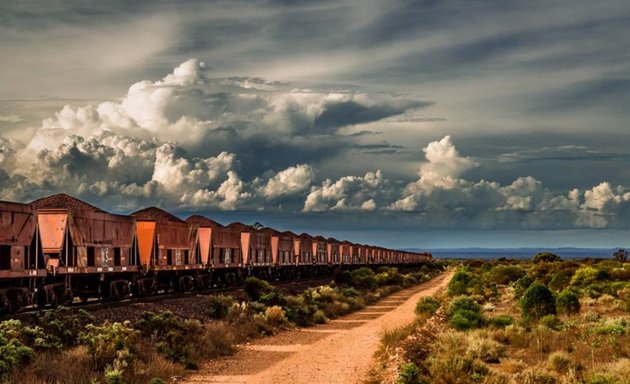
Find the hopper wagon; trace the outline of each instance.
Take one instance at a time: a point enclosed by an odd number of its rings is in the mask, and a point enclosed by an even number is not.
[[[336,267],[351,268],[368,265],[376,266],[426,263],[432,259],[431,253],[401,251],[302,233],[265,228],[260,229],[238,222],[225,226],[204,216],[194,215],[185,220],[157,207],[144,208],[129,215],[113,214],[63,193],[36,200],[28,204],[0,201],[0,310],[11,312],[31,304],[42,307],[69,304],[76,300],[86,301],[90,299],[117,300],[130,296],[145,296],[164,291],[190,291],[240,283],[249,275],[271,280],[287,280],[326,274]]]

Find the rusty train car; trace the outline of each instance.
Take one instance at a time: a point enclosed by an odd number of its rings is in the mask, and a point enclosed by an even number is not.
[[[432,260],[431,254],[394,250],[302,233],[284,232],[271,228],[256,228],[239,222],[223,225],[204,216],[194,215],[183,220],[157,207],[149,207],[127,215],[113,214],[68,195],[60,194],[39,199],[27,204],[0,201],[0,310],[11,312],[28,305],[53,306],[91,299],[115,300],[130,296],[146,296],[161,291],[189,291],[236,284],[251,275],[266,279],[292,279],[329,273],[334,268],[370,265],[417,264]]]

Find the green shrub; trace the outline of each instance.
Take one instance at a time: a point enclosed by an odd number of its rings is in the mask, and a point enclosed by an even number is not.
[[[513,265],[506,265],[500,264],[493,267],[486,275],[487,280],[492,283],[503,285],[507,285],[521,278],[527,274],[521,267]]]
[[[481,284],[479,278],[471,273],[465,270],[461,269],[453,275],[448,285],[448,294],[451,296],[464,295],[470,293],[475,289],[479,290]]]
[[[215,296],[210,296],[209,298],[207,314],[212,319],[222,319],[226,317],[228,313],[229,309],[234,303],[234,299],[230,296],[219,295]]]
[[[629,325],[627,320],[623,318],[619,318],[617,319],[611,319],[600,322],[597,326],[591,328],[591,333],[595,334],[608,335],[623,335],[627,334]]]
[[[268,293],[261,296],[258,301],[261,303],[265,304],[267,306],[284,306],[286,303],[286,297],[280,293],[276,292],[278,291],[274,291],[269,293]]]
[[[516,281],[514,285],[515,291],[514,290],[514,295],[516,299],[520,299],[525,291],[530,287],[530,285],[534,283],[534,281],[530,276],[526,275]]]
[[[291,322],[299,326],[306,326],[311,325],[313,322],[312,316],[318,308],[305,302],[304,298],[300,296],[288,296],[286,302],[285,306],[282,308],[285,312],[287,319]]]
[[[555,315],[546,315],[539,319],[540,324],[547,328],[551,330],[558,331],[561,329],[562,325],[562,321]]]
[[[402,285],[404,281],[403,275],[399,273],[398,269],[393,267],[379,267],[375,276],[376,280],[376,284],[380,286],[391,285]]]
[[[583,266],[576,271],[571,280],[570,285],[572,286],[585,287],[596,281],[597,279],[598,270],[590,266]]]
[[[460,296],[453,299],[450,304],[448,314],[452,315],[456,312],[462,310],[466,310],[478,313],[481,311],[481,307],[476,301],[471,298],[467,296]]]
[[[522,316],[525,320],[535,319],[539,319],[545,315],[556,314],[556,306],[555,299],[552,292],[544,285],[539,283],[533,283],[524,293],[520,300],[520,304]]]
[[[274,291],[274,289],[269,282],[260,279],[252,276],[245,278],[244,287],[245,292],[251,300],[255,301],[259,300],[261,296],[268,294]]]
[[[365,290],[373,288],[376,286],[376,280],[375,273],[371,269],[366,267],[362,267],[351,272],[351,285],[357,288]]]
[[[438,310],[441,305],[439,301],[432,297],[428,296],[420,299],[417,303],[415,309],[415,313],[418,314],[428,315],[430,316],[434,314]]]
[[[123,373],[121,369],[113,367],[107,367],[104,373],[105,374],[105,378],[106,384],[124,384],[124,382]]]
[[[333,274],[333,279],[336,284],[341,285],[345,285],[351,283],[352,279],[352,275],[351,272],[344,269],[337,269]]]
[[[451,326],[456,329],[461,330],[465,330],[477,328],[481,327],[483,323],[483,319],[480,313],[468,310],[458,310],[451,315],[450,322]]]
[[[419,367],[413,362],[409,362],[401,367],[398,379],[396,384],[418,384],[422,383],[421,378],[421,371]]]
[[[514,319],[511,316],[507,315],[501,315],[490,319],[489,322],[492,325],[498,328],[504,328],[514,323]]]
[[[483,318],[481,314],[481,306],[473,299],[467,296],[460,296],[453,299],[450,304],[448,311],[451,326],[459,330],[466,330],[481,327],[483,323]]]
[[[569,284],[571,280],[571,276],[566,273],[563,271],[554,274],[551,279],[548,286],[552,289],[556,291],[560,291],[566,288]]]
[[[559,293],[556,299],[556,306],[558,311],[565,314],[570,315],[579,313],[580,309],[580,304],[578,295],[574,292],[566,289]]]
[[[73,346],[77,344],[79,334],[84,330],[86,325],[94,322],[94,317],[84,310],[80,310],[76,311],[67,307],[58,307],[58,308],[44,312],[36,317],[34,324],[41,327],[48,340],[52,341],[53,337],[57,339],[65,346]]]
[[[0,324],[0,381],[2,382],[6,381],[13,371],[33,359],[35,355],[32,349],[22,343],[19,339],[19,334],[10,331],[14,324],[7,324],[7,321],[5,321]],[[19,323],[19,320],[9,320],[11,321]]]
[[[85,345],[96,369],[103,370],[107,365],[120,364],[123,366],[127,366],[133,361],[139,339],[139,332],[130,327],[130,323],[126,321],[123,323],[106,323],[101,326],[97,326],[92,324],[88,324],[83,332],[80,333],[79,338],[80,343]]]
[[[563,260],[558,256],[552,253],[548,252],[543,252],[536,254],[532,259],[534,263],[550,262],[554,262],[561,261]]]
[[[203,334],[203,329],[199,321],[190,319],[186,320],[182,320],[169,311],[165,311],[160,313],[147,312],[143,313],[142,317],[136,325],[136,329],[138,329],[142,335],[155,341],[157,350],[161,354],[170,360],[184,364],[188,364],[192,362],[192,358],[197,343]]]

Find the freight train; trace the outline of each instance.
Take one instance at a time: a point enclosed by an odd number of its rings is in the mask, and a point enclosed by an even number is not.
[[[129,215],[112,214],[66,194],[57,194],[26,204],[0,201],[0,311],[13,312],[25,306],[34,305],[39,307],[67,305],[76,300],[86,301],[90,299],[113,300],[134,296],[146,296],[165,291],[190,291],[237,284],[249,275],[271,280],[285,280],[322,275],[341,267],[420,264],[431,260],[431,254],[402,251],[286,231],[282,232],[271,228],[257,228],[241,223],[233,223],[225,226],[204,216],[194,215],[184,220],[156,207],[145,208]]]

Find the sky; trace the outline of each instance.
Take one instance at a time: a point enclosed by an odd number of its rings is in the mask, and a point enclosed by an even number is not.
[[[52,193],[67,192],[114,213],[127,213],[155,204],[183,217],[195,212],[224,222],[239,221],[393,247],[630,247],[630,3],[626,1],[542,1],[514,2],[477,0],[409,1],[125,1],[7,1],[0,2],[0,199],[27,202]]]

